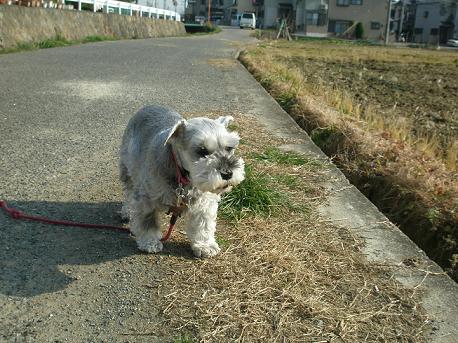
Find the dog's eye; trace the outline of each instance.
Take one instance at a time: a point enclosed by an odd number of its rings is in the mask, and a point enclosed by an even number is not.
[[[228,152],[230,152],[234,150],[234,147],[227,147],[224,149]]]
[[[197,149],[197,154],[202,157],[208,156],[209,155],[209,151],[204,147],[201,147]]]

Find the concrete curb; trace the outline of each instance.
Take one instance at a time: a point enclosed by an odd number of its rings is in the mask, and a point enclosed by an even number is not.
[[[286,150],[300,152],[317,159],[324,160],[329,164],[328,177],[322,184],[330,193],[327,203],[319,207],[320,214],[334,225],[349,228],[356,235],[362,238],[365,243],[363,252],[371,262],[384,265],[390,267],[396,279],[405,286],[418,288],[421,293],[422,305],[426,310],[432,326],[430,342],[441,343],[455,343],[458,336],[458,285],[434,262],[427,257],[425,253],[371,203],[366,197],[347,180],[343,174],[313,142],[307,134],[298,125],[280,106],[260,84],[258,88],[260,101],[256,105],[256,113],[252,113],[263,122],[272,133],[280,137],[301,139],[307,143],[296,145],[286,145],[279,148]],[[237,51],[235,55],[237,59],[243,49]],[[265,101],[267,97],[271,99],[269,103]],[[239,62],[241,68],[246,68]]]

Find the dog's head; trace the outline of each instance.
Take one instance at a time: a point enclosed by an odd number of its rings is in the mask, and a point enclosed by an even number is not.
[[[234,186],[240,183],[244,178],[244,160],[235,156],[235,151],[239,143],[240,138],[237,133],[228,131],[227,128],[229,124],[233,119],[230,115],[213,120],[206,118],[194,118],[187,121],[183,120],[178,123],[171,129],[165,144],[170,144],[177,155],[181,168],[187,170],[192,185],[201,191],[219,193],[228,192]]]

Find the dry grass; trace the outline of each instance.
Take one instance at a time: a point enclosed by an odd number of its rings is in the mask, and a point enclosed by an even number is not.
[[[348,229],[335,227],[318,217],[313,209],[326,195],[317,185],[325,172],[325,167],[302,156],[292,155],[285,159],[268,147],[294,142],[276,139],[261,129],[254,119],[234,114],[243,142],[240,147],[241,153],[254,170],[270,177],[271,181],[264,187],[272,187],[286,196],[295,206],[283,207],[268,217],[248,215],[235,222],[225,222],[219,219],[217,235],[223,252],[217,257],[207,260],[186,259],[173,256],[161,260],[162,266],[167,262],[170,270],[150,287],[159,296],[163,304],[161,314],[165,321],[158,330],[166,335],[173,331],[177,342],[414,342],[424,342],[425,320],[421,307],[416,302],[415,289],[405,289],[396,282],[389,270],[369,264],[359,250],[361,243]],[[174,244],[184,246],[184,237],[174,235]],[[308,211],[302,210],[306,203]],[[281,182],[285,177],[289,182]]]
[[[279,42],[261,44],[259,49],[249,51],[260,59],[261,54],[265,65],[277,64],[276,78],[289,81],[293,80],[315,96],[322,96],[327,103],[357,120],[362,120],[376,130],[390,133],[395,137],[431,156],[441,159],[450,170],[457,170],[458,148],[456,144],[458,137],[458,114],[456,110],[457,96],[458,58],[456,53],[451,52],[408,49],[389,49],[380,47],[364,46],[335,45],[323,43]]]
[[[265,43],[243,55],[242,60],[262,84],[311,136],[320,147],[336,161],[350,179],[381,209],[393,220],[402,226],[405,231],[440,264],[449,270],[455,278],[458,266],[454,264],[456,251],[458,212],[458,176],[456,172],[457,145],[455,136],[448,136],[447,153],[443,159],[438,151],[444,148],[439,139],[420,133],[412,134],[412,125],[416,124],[412,118],[380,111],[380,106],[363,105],[355,101],[354,95],[338,88],[326,88],[326,84],[310,80],[303,70],[308,67],[307,62],[302,66],[292,63],[294,51],[302,49],[308,52],[309,48],[307,44],[292,43],[291,49],[284,49],[285,43]],[[323,59],[331,58],[325,54],[335,53],[342,58],[363,58],[366,47],[348,54],[348,47],[325,48]],[[419,51],[420,59],[428,59],[431,53]],[[378,47],[376,53],[391,59],[396,57],[383,54]],[[319,49],[313,44],[311,49],[315,55]],[[444,54],[444,61],[449,61],[452,55]],[[409,49],[403,54],[414,54]],[[431,210],[438,215],[431,217]],[[323,99],[329,106],[323,106]],[[366,54],[377,54],[371,51]]]
[[[202,262],[189,261],[180,266],[169,282],[175,282],[180,286],[171,288],[165,286],[170,295],[162,294],[166,303],[164,312],[170,324],[179,330],[191,333],[201,342],[228,342],[232,341],[249,342],[376,342],[385,341],[424,342],[422,327],[424,321],[418,306],[407,291],[401,289],[389,275],[377,276],[377,271],[363,261],[357,250],[357,244],[346,230],[329,227],[314,217],[312,222],[305,223],[303,218],[297,216],[287,220],[283,217],[269,220],[254,219],[246,221],[235,229],[223,229],[221,233],[227,246],[222,255],[216,259]]]

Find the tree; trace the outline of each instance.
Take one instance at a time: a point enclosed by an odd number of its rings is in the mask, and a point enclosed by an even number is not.
[[[356,39],[362,39],[364,35],[364,28],[362,23],[360,22],[359,21],[356,25],[355,30],[355,35]]]

